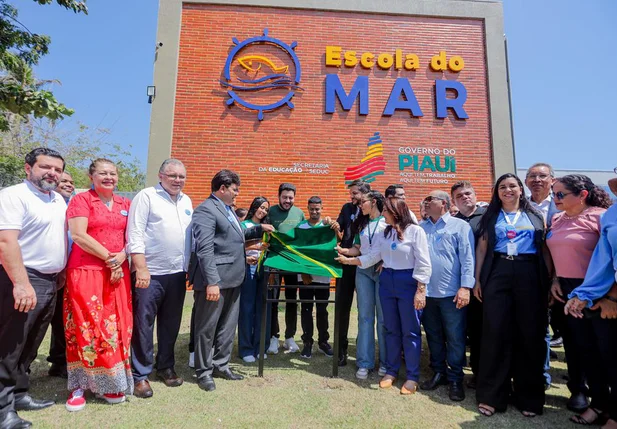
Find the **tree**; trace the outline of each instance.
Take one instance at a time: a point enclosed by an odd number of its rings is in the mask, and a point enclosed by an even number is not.
[[[0,188],[18,183],[24,178],[24,156],[35,147],[50,147],[61,153],[66,162],[66,169],[74,179],[76,188],[87,188],[91,185],[87,172],[91,162],[97,158],[108,158],[117,165],[119,175],[118,190],[130,192],[142,190],[145,185],[145,174],[140,162],[131,152],[131,147],[125,149],[116,144],[110,143],[105,140],[109,138],[110,131],[103,128],[91,128],[83,124],[79,124],[75,127],[70,129],[60,129],[59,124],[52,120],[12,117],[10,122],[11,126],[9,131],[0,134]]]
[[[15,114],[24,117],[32,115],[36,118],[47,118],[51,120],[57,120],[72,115],[74,111],[56,100],[52,92],[44,88],[54,81],[40,81],[33,78],[32,67],[38,64],[40,58],[48,53],[51,40],[49,36],[33,33],[18,20],[18,9],[4,0],[0,0],[0,131],[5,131],[9,129],[9,114]],[[87,9],[85,1],[66,0],[54,0],[57,4],[75,12],[87,14]],[[42,5],[52,4],[53,0],[33,0]]]

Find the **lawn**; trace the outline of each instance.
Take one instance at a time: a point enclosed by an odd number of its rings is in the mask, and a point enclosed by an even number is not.
[[[544,415],[532,419],[523,417],[516,409],[510,408],[506,413],[487,418],[477,414],[474,390],[467,390],[467,399],[460,403],[450,402],[444,385],[434,392],[422,392],[406,397],[400,396],[398,387],[382,392],[378,387],[379,376],[372,374],[366,382],[355,379],[355,343],[351,340],[349,365],[340,369],[338,379],[330,378],[331,360],[315,350],[311,360],[300,359],[299,354],[279,354],[267,358],[263,378],[257,377],[257,364],[244,364],[235,353],[232,363],[234,370],[247,376],[244,381],[234,382],[216,379],[217,390],[211,394],[198,389],[193,372],[188,366],[188,337],[192,295],[189,291],[185,304],[182,328],[176,347],[177,356],[176,370],[185,380],[185,384],[177,388],[168,388],[161,382],[152,379],[153,399],[128,398],[126,403],[111,406],[90,397],[85,410],[77,413],[66,412],[64,405],[67,396],[66,381],[48,376],[46,358],[49,342],[49,335],[40,349],[38,358],[32,366],[32,395],[37,398],[54,399],[58,405],[36,412],[21,412],[20,416],[33,422],[36,427],[80,428],[85,427],[178,428],[218,427],[226,428],[282,427],[291,428],[326,427],[411,428],[444,428],[448,427],[487,428],[575,427],[567,421],[571,413],[564,408],[568,393],[563,376],[566,372],[563,349],[558,349],[559,361],[552,361],[553,386],[548,390]],[[432,375],[428,365],[428,350],[423,350],[422,381]],[[354,307],[349,338],[355,338],[357,313]],[[281,304],[280,319],[284,329],[284,312]],[[298,316],[297,342],[301,335]],[[333,309],[330,313],[332,331]]]

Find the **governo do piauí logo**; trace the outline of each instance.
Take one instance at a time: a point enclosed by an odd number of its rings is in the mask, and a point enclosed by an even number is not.
[[[369,138],[365,155],[356,166],[347,167],[344,173],[345,183],[349,184],[355,180],[360,179],[368,183],[373,182],[377,176],[384,174],[386,165],[383,155],[383,147],[381,138],[379,132],[375,132],[374,135]]]
[[[261,36],[252,37],[241,42],[236,38],[231,39],[234,45],[227,58],[223,72],[224,78],[220,82],[223,87],[227,88],[229,97],[226,103],[231,108],[234,104],[255,112],[260,122],[264,117],[264,113],[274,111],[286,105],[289,109],[295,108],[292,99],[297,91],[304,90],[299,86],[301,78],[301,69],[300,62],[294,50],[298,43],[294,41],[289,44],[269,36],[267,27]]]

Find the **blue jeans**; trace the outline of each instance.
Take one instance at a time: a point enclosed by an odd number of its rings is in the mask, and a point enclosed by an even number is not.
[[[263,283],[266,279],[263,278],[263,270],[253,273],[250,265],[247,265],[245,279],[241,287],[238,326],[238,344],[239,354],[241,358],[252,356],[258,357],[261,331],[262,305],[262,297],[261,292],[263,288]],[[268,346],[270,325],[269,320],[269,315],[266,318],[266,350]]]
[[[358,368],[374,369],[375,363],[375,315],[377,315],[377,333],[379,349],[379,358],[381,367],[385,365],[386,355],[385,334],[382,309],[379,297],[379,276],[376,272],[374,266],[364,269],[360,268],[356,270],[356,282],[358,314],[357,363]]]
[[[414,298],[417,287],[417,281],[412,277],[413,269],[401,270],[396,270],[384,268],[380,276],[380,284],[379,293],[384,315],[384,325],[386,333],[386,364],[387,374],[397,378],[401,364],[401,351],[404,350],[407,380],[419,381],[421,348],[422,343],[421,334],[420,319],[422,312],[414,309]]]
[[[446,374],[449,382],[463,382],[463,368],[465,364],[466,332],[466,322],[467,308],[457,309],[452,296],[444,298],[427,298],[425,308],[422,315],[422,320],[430,353],[430,365],[435,373]]]

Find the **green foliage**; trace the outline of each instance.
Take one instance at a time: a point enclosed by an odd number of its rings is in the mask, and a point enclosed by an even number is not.
[[[90,164],[95,158],[106,158],[112,160],[117,166],[119,175],[118,190],[130,192],[142,190],[145,185],[145,174],[141,164],[131,151],[132,147],[125,149],[119,146],[105,141],[110,135],[109,130],[101,128],[92,129],[84,124],[78,124],[76,128],[62,131],[54,122],[47,120],[24,120],[13,116],[10,122],[10,131],[0,134],[0,187],[19,183],[23,178],[24,156],[35,147],[50,147],[62,154],[66,162],[66,169],[74,179],[76,188],[90,188],[90,180],[87,172]]]
[[[24,164],[24,160],[12,155],[0,155],[0,188],[10,186],[21,182],[25,177]]]
[[[9,129],[8,115],[12,113],[25,117],[31,115],[37,118],[47,118],[53,120],[62,119],[73,114],[73,110],[58,102],[50,91],[43,87],[52,81],[39,81],[33,78],[32,67],[38,63],[40,58],[48,53],[51,40],[49,36],[36,34],[32,32],[18,20],[18,9],[5,0],[0,0],[0,131],[5,131]],[[57,4],[75,12],[87,14],[87,8],[84,1],[66,0],[55,0]],[[42,5],[50,4],[54,0],[33,0]]]

